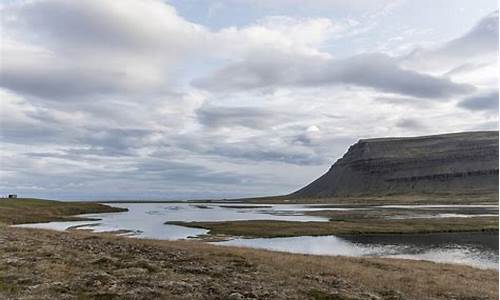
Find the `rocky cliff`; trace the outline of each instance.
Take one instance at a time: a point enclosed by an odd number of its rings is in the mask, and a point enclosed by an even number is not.
[[[328,172],[310,184],[290,195],[294,197],[319,197],[403,194],[451,194],[484,193],[498,193],[498,178],[499,154],[498,131],[468,132],[429,136],[403,138],[381,138],[360,140],[349,148],[346,154],[333,165]]]

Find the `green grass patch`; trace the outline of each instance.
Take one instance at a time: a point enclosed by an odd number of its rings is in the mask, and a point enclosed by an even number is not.
[[[98,203],[86,202],[66,202],[49,200],[26,198],[9,199],[5,198],[0,198],[0,223],[11,224],[34,223],[54,221],[85,220],[87,219],[73,216],[81,214],[115,212],[127,211],[127,209],[114,207]]]
[[[378,219],[363,219],[343,221],[317,222],[309,222],[262,220],[234,221],[216,222],[165,222],[168,224],[207,229],[211,235],[215,235],[219,234],[226,235],[250,237],[263,237],[267,238],[280,237],[336,235],[381,234],[427,233],[444,232],[491,231],[498,231],[498,217],[476,217],[474,218],[457,218],[390,220]]]

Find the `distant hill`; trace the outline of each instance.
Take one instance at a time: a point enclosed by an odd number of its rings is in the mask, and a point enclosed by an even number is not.
[[[441,194],[498,193],[499,150],[498,131],[485,131],[481,132],[467,132],[428,136],[400,138],[386,138],[364,139],[351,146],[342,158],[336,161],[326,173],[310,184],[288,196],[306,198],[344,196],[375,196],[405,194]]]

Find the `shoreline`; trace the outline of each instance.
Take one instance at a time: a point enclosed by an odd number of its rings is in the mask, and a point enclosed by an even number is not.
[[[498,232],[498,217],[445,218],[390,219],[386,218],[402,211],[392,209],[388,210],[380,209],[368,212],[359,210],[347,211],[327,210],[333,205],[326,205],[323,211],[305,211],[304,215],[319,216],[330,218],[325,222],[313,221],[304,222],[298,221],[259,220],[223,221],[202,222],[198,221],[168,221],[163,224],[205,229],[209,231],[204,238],[212,239],[221,236],[228,236],[248,238],[264,238],[306,236],[349,235],[397,234],[412,234],[458,232]],[[80,214],[118,212],[124,212],[128,209],[98,203],[78,202],[63,202],[51,200],[27,199],[5,199],[0,201],[0,223],[15,225],[52,222],[53,221],[99,221],[99,219],[82,217]],[[236,206],[221,205],[221,207],[235,208]],[[189,205],[196,205],[192,201]]]

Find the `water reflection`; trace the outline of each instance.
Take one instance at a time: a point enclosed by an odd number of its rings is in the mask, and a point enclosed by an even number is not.
[[[223,245],[239,246],[303,254],[358,256],[373,256],[399,258],[463,264],[474,266],[479,268],[498,269],[498,233],[488,233],[479,232],[475,233],[451,233],[429,234],[393,235],[351,236],[352,237],[321,236],[315,237],[309,236],[281,238],[236,239],[215,244]]]

